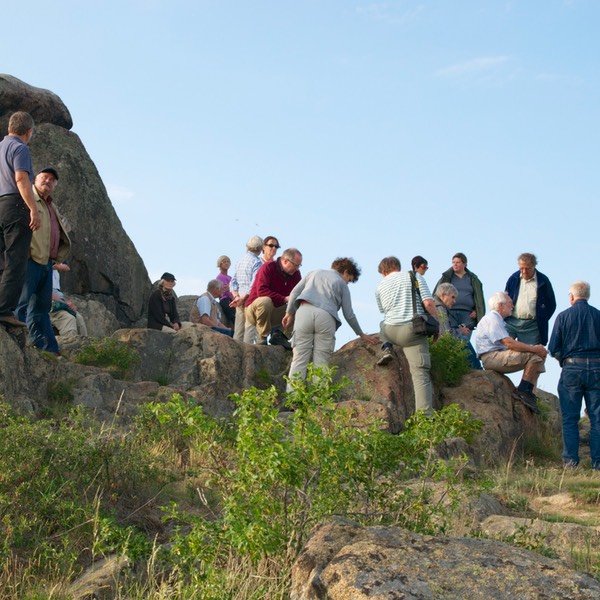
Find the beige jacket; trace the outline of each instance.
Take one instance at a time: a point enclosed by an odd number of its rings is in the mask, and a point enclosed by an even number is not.
[[[30,258],[39,264],[44,265],[48,263],[50,250],[50,232],[51,232],[49,211],[47,205],[39,195],[34,185],[33,188],[33,194],[39,210],[40,218],[40,228],[33,232],[30,248]],[[71,242],[67,232],[69,228],[67,223],[60,213],[54,201],[52,204],[58,218],[60,233],[60,238],[58,251],[56,262],[62,262],[70,255]]]

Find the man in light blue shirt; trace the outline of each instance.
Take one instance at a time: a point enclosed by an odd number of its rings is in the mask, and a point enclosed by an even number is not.
[[[488,305],[491,311],[479,321],[477,329],[477,351],[485,369],[505,374],[523,370],[523,377],[513,395],[534,412],[539,412],[533,392],[538,380],[540,373],[545,372],[544,362],[548,352],[542,344],[532,345],[517,341],[509,335],[504,320],[513,313],[513,302],[508,294],[501,292],[497,292],[488,299]]]

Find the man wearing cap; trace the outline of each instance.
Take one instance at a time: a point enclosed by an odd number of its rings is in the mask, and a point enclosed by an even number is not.
[[[32,233],[40,227],[40,215],[32,191],[33,169],[28,146],[32,136],[34,123],[32,117],[26,112],[19,111],[11,115],[8,126],[8,134],[0,143],[0,322],[10,325],[26,326],[14,316],[25,277]]]
[[[176,301],[176,296],[173,289],[176,284],[176,277],[171,273],[165,272],[161,277],[156,290],[150,295],[148,307],[148,328],[176,334],[182,327],[182,323],[177,310]]]
[[[17,307],[17,316],[21,321],[25,321],[29,329],[29,337],[36,348],[55,353],[59,352],[58,344],[52,328],[49,314],[52,306],[52,296],[53,264],[62,262],[69,256],[71,243],[67,231],[67,226],[54,203],[51,195],[58,185],[58,173],[54,167],[46,167],[36,175],[33,187],[33,193],[40,217],[40,226],[32,235],[25,279]]]

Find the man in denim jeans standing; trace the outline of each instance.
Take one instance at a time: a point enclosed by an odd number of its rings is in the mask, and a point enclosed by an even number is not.
[[[575,467],[579,464],[579,437],[578,424],[581,415],[582,397],[585,401],[590,424],[590,450],[593,470],[600,470],[600,311],[588,304],[590,293],[590,284],[581,280],[572,284],[569,290],[571,307],[558,315],[552,333],[549,346],[550,353],[561,363],[562,371],[558,387],[562,419],[563,449],[563,459],[566,466]]]

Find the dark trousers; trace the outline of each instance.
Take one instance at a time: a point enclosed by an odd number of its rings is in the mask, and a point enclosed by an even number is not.
[[[581,415],[582,400],[584,399],[590,423],[590,451],[593,469],[600,470],[600,363],[583,363],[564,364],[558,385],[558,389],[562,420],[563,446],[563,459],[565,463],[573,465],[579,464],[579,432],[578,425]]]
[[[45,264],[39,264],[30,258],[28,260],[25,280],[17,308],[17,317],[28,324],[30,340],[36,348],[55,353],[59,351],[58,343],[54,334],[49,314],[51,310],[52,300],[52,260]]]
[[[24,282],[29,254],[32,232],[29,226],[31,212],[19,194],[0,197],[0,316],[12,315],[17,305]]]

